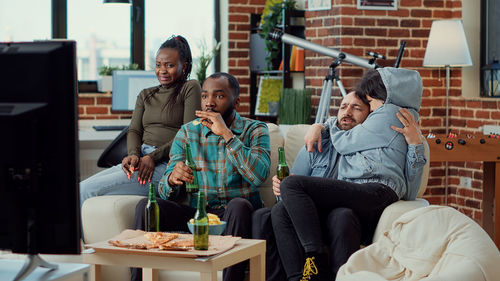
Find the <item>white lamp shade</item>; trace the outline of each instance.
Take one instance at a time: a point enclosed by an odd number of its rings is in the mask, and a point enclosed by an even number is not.
[[[441,67],[446,66],[455,67],[472,65],[472,62],[463,27],[462,20],[435,20],[432,24],[426,50],[423,63],[423,66],[428,67]]]

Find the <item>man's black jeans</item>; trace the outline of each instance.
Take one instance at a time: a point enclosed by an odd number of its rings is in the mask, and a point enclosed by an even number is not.
[[[332,211],[339,208],[346,208],[352,210],[359,220],[364,238],[372,236],[381,214],[388,205],[398,200],[398,196],[391,188],[379,183],[370,183],[360,184],[324,178],[305,176],[289,176],[281,183],[281,193],[283,201],[283,208],[272,208],[272,222],[281,259],[287,276],[289,280],[300,279],[305,261],[305,253],[320,253],[324,244],[322,233],[322,221],[331,215],[333,220],[336,215]],[[332,261],[339,263],[344,263],[343,259],[348,258],[353,248],[353,245],[336,249],[331,254]],[[344,235],[360,235],[355,223],[350,227],[343,227]],[[340,239],[333,229],[328,229],[331,239]],[[345,230],[352,229],[353,233]],[[338,269],[338,264],[333,267]]]

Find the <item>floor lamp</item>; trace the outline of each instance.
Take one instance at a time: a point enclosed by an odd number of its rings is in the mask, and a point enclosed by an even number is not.
[[[446,103],[445,128],[445,134],[449,134],[449,99],[450,77],[450,67],[456,67],[471,66],[472,62],[463,27],[462,20],[437,20],[432,22],[431,28],[424,58],[423,65],[425,67],[446,67],[446,95],[445,99]],[[445,162],[445,203],[447,206],[448,184],[448,162]]]

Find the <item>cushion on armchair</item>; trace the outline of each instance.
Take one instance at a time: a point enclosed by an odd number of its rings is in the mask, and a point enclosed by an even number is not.
[[[461,280],[490,281],[497,280],[500,275],[500,253],[495,245],[486,232],[473,220],[453,208],[444,206],[429,206],[408,212],[397,219],[390,230],[374,243],[354,253],[349,259],[339,270],[336,281],[355,280],[367,280],[354,277],[370,272],[374,273],[387,280],[424,280],[457,281]]]

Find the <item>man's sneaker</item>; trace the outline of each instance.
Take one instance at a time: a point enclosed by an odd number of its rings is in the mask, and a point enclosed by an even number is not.
[[[315,257],[307,257],[306,260],[304,267],[303,276],[301,280],[299,281],[306,281],[311,280],[312,276],[312,275],[316,275],[318,274],[318,270],[314,262]]]

